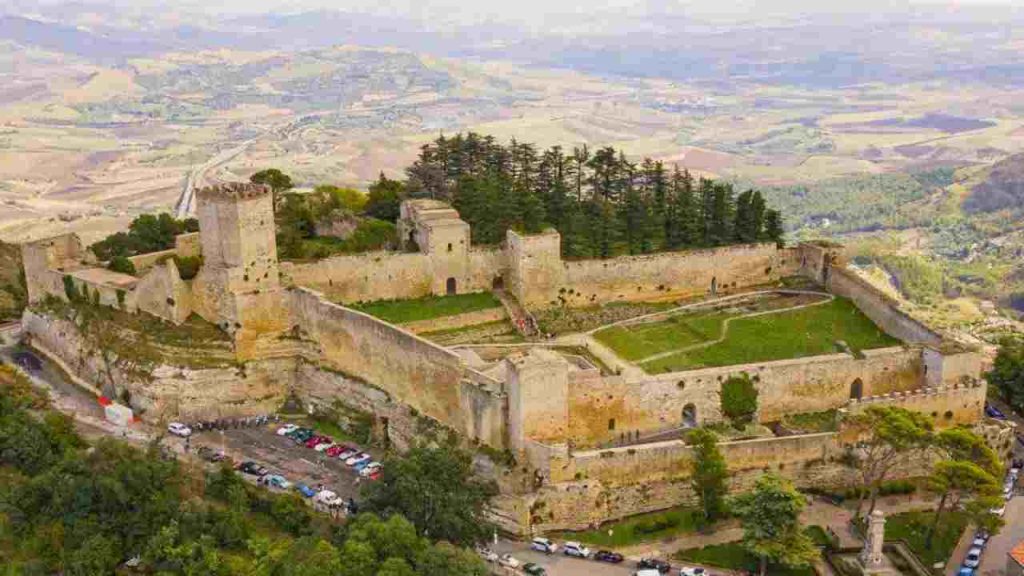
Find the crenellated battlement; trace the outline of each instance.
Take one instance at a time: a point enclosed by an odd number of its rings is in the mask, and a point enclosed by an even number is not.
[[[197,193],[200,199],[211,201],[216,201],[248,199],[257,198],[271,194],[271,188],[265,184],[259,184],[247,182],[229,182],[206,187],[199,189]]]

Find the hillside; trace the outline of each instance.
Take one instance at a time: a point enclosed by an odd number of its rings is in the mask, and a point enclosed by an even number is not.
[[[964,202],[963,207],[967,213],[988,213],[1010,208],[1019,209],[1024,206],[1024,153],[1010,156],[998,162],[992,166],[987,178],[982,182],[975,186]]]
[[[16,245],[11,244],[0,241],[0,322],[6,321],[19,317],[24,306],[26,297],[22,274],[22,267],[20,251]]]

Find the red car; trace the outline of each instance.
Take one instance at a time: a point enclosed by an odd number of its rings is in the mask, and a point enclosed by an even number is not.
[[[350,449],[350,446],[338,444],[327,449],[325,454],[330,457],[336,457],[344,451]]]
[[[381,476],[381,469],[378,468],[378,469],[369,475],[368,478],[371,480],[379,480]]]
[[[318,445],[324,443],[328,443],[332,441],[329,437],[324,436],[320,435],[316,435],[311,438],[305,444],[307,448],[313,448]]]

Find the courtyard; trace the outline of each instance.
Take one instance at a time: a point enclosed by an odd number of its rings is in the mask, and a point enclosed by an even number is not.
[[[593,337],[621,358],[637,365],[649,373],[657,373],[814,356],[848,350],[856,355],[859,351],[897,345],[900,341],[884,333],[849,300],[821,293],[780,291],[762,293],[683,308],[617,324],[593,332]]]

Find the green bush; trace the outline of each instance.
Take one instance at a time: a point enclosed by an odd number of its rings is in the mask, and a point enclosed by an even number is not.
[[[136,275],[136,268],[130,259],[122,255],[117,255],[112,258],[108,264],[107,268],[112,271],[124,274],[132,275]]]
[[[199,270],[202,266],[203,260],[201,256],[192,256],[184,257],[174,256],[174,261],[177,267],[182,280],[191,280],[197,275]]]
[[[723,383],[720,397],[722,412],[737,426],[741,428],[752,421],[758,407],[758,392],[748,373],[744,373],[738,376],[731,376]]]

